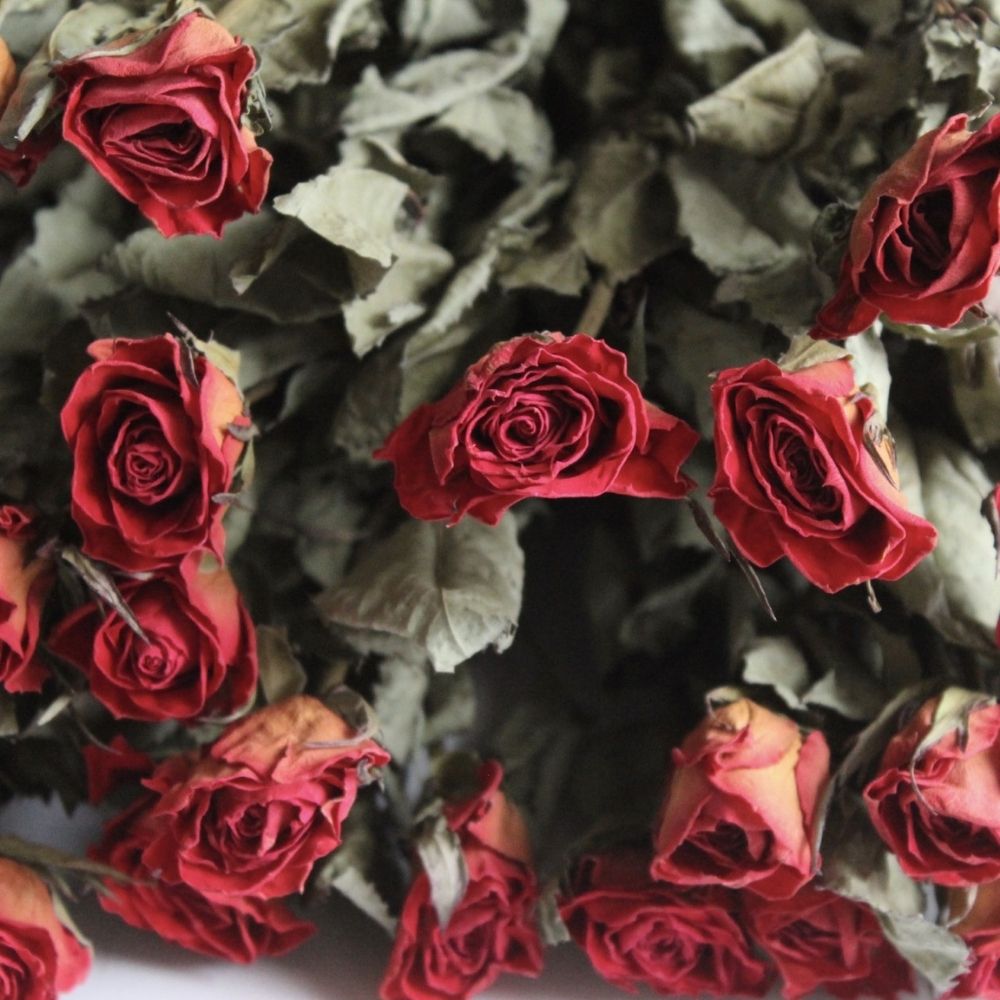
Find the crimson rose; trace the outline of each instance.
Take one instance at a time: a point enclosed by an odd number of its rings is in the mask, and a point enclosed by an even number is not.
[[[713,711],[673,754],[674,766],[654,840],[656,854],[651,869],[652,877],[677,884],[746,887],[767,898],[786,899],[812,878],[819,862],[814,850],[818,801],[828,779],[829,751],[822,733],[813,730],[804,740],[796,723],[743,698]]]
[[[908,511],[898,483],[891,438],[878,422],[873,402],[858,391],[850,361],[844,358],[788,373],[768,359],[720,373],[713,387],[717,472],[711,491],[716,515],[729,531],[735,546],[754,565],[767,567],[786,555],[805,577],[828,593],[871,579],[896,580],[912,569],[936,544],[936,531],[930,523]]]
[[[89,347],[95,361],[80,375],[62,411],[62,429],[73,455],[72,515],[83,535],[85,554],[133,572],[169,566],[194,549],[209,548],[221,561],[224,542],[221,520],[225,509],[212,498],[230,489],[236,464],[245,446],[232,430],[249,426],[238,389],[217,367],[170,334],[143,340],[98,340]]]
[[[875,916],[868,907],[811,884],[801,888],[790,900],[768,901],[748,893],[744,898],[744,908],[750,932],[775,962],[784,980],[783,996],[788,1000],[797,1000],[820,988],[838,998],[878,997],[884,1000],[895,1000],[899,992],[913,989],[913,975],[909,966],[887,941]]]
[[[648,497],[680,498],[695,485],[679,469],[699,439],[690,426],[645,401],[638,386],[627,374],[624,354],[585,334],[544,333],[515,338],[494,346],[441,401],[420,406],[396,428],[375,456],[395,463],[395,486],[402,506],[416,518],[457,522],[466,513],[488,524],[496,524],[506,510],[520,499],[594,496],[608,492]]]
[[[521,815],[499,789],[503,771],[496,762],[486,762],[480,772],[481,791],[469,799],[445,810],[449,826],[457,833],[468,872],[468,887],[445,929],[440,927],[427,873],[419,872],[409,891],[399,921],[395,943],[380,990],[381,1000],[462,1000],[486,989],[504,972],[536,977],[542,966],[542,949],[535,920],[538,889],[533,871],[527,831]]]
[[[228,717],[247,704],[256,690],[258,674],[255,632],[229,572],[195,552],[174,568],[147,580],[125,580],[119,584],[120,593],[145,635],[138,636],[124,619],[114,611],[93,603],[77,609],[59,625],[49,641],[50,649],[88,675],[91,693],[117,717],[156,721],[167,719],[194,721],[210,716]]]
[[[836,294],[820,312],[812,335],[819,338],[841,338],[867,329],[882,312],[896,322],[952,327],[970,307],[984,301],[1000,261],[1000,117],[995,116],[977,133],[966,130],[967,115],[958,115],[920,138],[915,145],[875,181],[860,204],[852,228]]]
[[[36,654],[42,612],[46,597],[54,579],[53,567],[48,559],[32,556],[34,529],[31,515],[23,509],[12,505],[0,506],[0,687],[10,692],[39,691],[48,675],[48,671]]]
[[[142,799],[107,826],[102,843],[90,852],[92,856],[128,876],[130,881],[105,880],[106,892],[99,896],[102,907],[136,928],[153,931],[160,937],[202,954],[246,964],[259,957],[281,955],[291,951],[314,933],[315,926],[299,919],[281,902],[236,896],[215,898],[203,895],[185,884],[168,885],[144,865],[142,858],[153,828],[148,813],[149,799]]]
[[[187,233],[220,235],[225,223],[260,208],[267,188],[271,156],[257,146],[251,131],[240,123],[247,99],[247,83],[256,66],[253,52],[212,19],[192,12],[134,51],[121,55],[82,56],[57,64],[54,71],[67,87],[62,133],[118,192],[137,205],[165,237]],[[109,44],[124,47],[135,41],[128,34]]]
[[[143,784],[160,795],[150,810],[151,838],[143,850],[142,863],[170,884],[182,883],[203,894],[269,899],[301,891],[315,861],[333,851],[341,842],[341,824],[353,806],[359,786],[370,778],[370,769],[388,764],[389,754],[371,739],[357,733],[314,697],[296,696],[250,714],[227,728],[218,740],[198,756],[175,757],[163,762]]]
[[[666,996],[762,996],[767,990],[768,973],[764,963],[753,954],[747,935],[733,917],[736,894],[715,887],[683,889],[650,880],[648,851],[629,849],[586,857],[576,866],[569,895],[560,904],[560,913],[572,938],[587,954],[596,971],[615,986],[633,993],[641,983]]]
[[[91,964],[90,951],[58,919],[49,889],[41,878],[29,869],[6,858],[0,858],[0,996],[14,1000],[54,1000],[57,993],[71,990],[86,978]]]
[[[940,698],[927,700],[909,724],[891,739],[883,754],[878,774],[863,793],[873,824],[909,876],[949,886],[966,886],[1000,879],[1000,725],[1000,705],[984,705],[969,712],[962,731],[955,727],[927,748],[922,745],[933,725]]]

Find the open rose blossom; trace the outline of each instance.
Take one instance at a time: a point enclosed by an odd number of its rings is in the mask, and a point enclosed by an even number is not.
[[[984,301],[1000,261],[1000,116],[994,116],[977,132],[967,131],[967,116],[959,114],[922,138],[874,182],[860,204],[852,227],[836,294],[820,311],[812,335],[823,338],[842,338],[868,328],[881,313],[900,323],[952,327],[967,310]]]
[[[896,580],[908,572],[934,548],[937,536],[933,525],[906,509],[906,501],[899,489],[892,441],[879,422],[872,399],[857,391],[852,366],[846,357],[788,373],[767,359],[721,372],[714,384],[716,476],[710,491],[716,515],[730,533],[735,547],[754,565],[766,568],[785,555],[807,579],[828,593],[873,579]]]
[[[87,675],[91,693],[117,717],[154,721],[169,719],[193,721],[213,716],[231,716],[254,696],[258,675],[255,632],[229,572],[214,563],[214,557],[194,553],[183,560],[178,568],[159,572],[150,579],[135,580],[123,579],[118,585],[122,597],[143,631],[140,637],[115,610],[92,602],[76,610],[58,626],[48,641],[51,650]]]
[[[168,885],[142,863],[142,855],[153,831],[148,812],[149,799],[141,799],[131,808],[107,825],[102,842],[90,852],[94,858],[120,871],[129,881],[105,880],[106,891],[98,897],[104,910],[119,916],[131,926],[154,932],[162,938],[198,953],[240,963],[248,963],[259,957],[282,955],[294,949],[314,933],[314,925],[299,919],[282,902],[237,896],[214,898],[204,896],[187,885]]]
[[[648,850],[625,849],[586,857],[575,867],[569,895],[561,902],[560,913],[573,940],[584,950],[596,971],[613,985],[633,993],[642,984],[665,996],[762,996],[766,991],[769,974],[763,962],[753,954],[749,939],[733,915],[738,909],[735,893],[719,888],[679,888],[650,880]]]
[[[372,769],[388,764],[389,754],[370,738],[358,733],[316,698],[297,695],[251,714],[228,727],[217,741],[200,755],[169,758],[143,783],[161,796],[149,810],[153,834],[143,852],[143,864],[170,884],[184,883],[202,894],[270,899],[301,891],[315,861],[331,853],[341,842],[341,824],[353,806],[359,786],[373,778]]]
[[[466,514],[494,525],[509,507],[524,498],[590,497],[609,492],[645,497],[680,498],[695,485],[679,469],[699,439],[690,426],[645,401],[637,384],[627,375],[625,355],[603,342],[583,334],[542,333],[514,338],[494,346],[441,401],[418,407],[390,436],[375,456],[395,463],[395,486],[402,505],[412,516],[427,520],[446,519],[453,524]]]
[[[247,100],[247,85],[256,65],[253,52],[212,19],[193,12],[153,36],[151,40],[126,54],[82,56],[57,64],[54,71],[67,88],[62,133],[118,192],[137,205],[164,236],[209,233],[219,236],[225,223],[259,209],[266,193],[271,156],[257,146],[252,132],[240,122]],[[125,49],[136,41],[127,34],[113,42]]]
[[[58,918],[49,889],[40,877],[24,866],[5,858],[0,858],[0,996],[14,1000],[53,1000],[57,993],[71,990],[86,978],[91,964],[91,953]]]
[[[78,378],[62,411],[62,429],[73,456],[72,515],[83,535],[85,554],[126,570],[143,571],[171,565],[189,552],[206,547],[221,561],[224,543],[222,520],[225,508],[212,498],[229,490],[244,443],[232,432],[249,427],[239,391],[220,369],[170,334],[143,340],[98,340],[88,348],[95,360]]]
[[[0,688],[13,693],[39,691],[48,675],[48,670],[37,655],[41,616],[46,597],[54,580],[52,561],[31,555],[36,540],[32,517],[25,509],[12,505],[0,506]]]
[[[875,916],[867,906],[810,884],[800,889],[790,900],[768,901],[748,893],[743,898],[746,922],[751,935],[775,962],[784,982],[783,996],[788,1000],[798,1000],[819,989],[845,1000],[866,997],[894,1000],[901,992],[914,989],[912,970],[887,941]]]
[[[991,703],[970,711],[963,729],[956,726],[931,745],[917,752],[932,726],[940,699],[927,700],[907,726],[891,739],[883,754],[878,774],[864,790],[866,806],[878,833],[896,855],[903,870],[912,877],[948,886],[968,886],[1000,879],[1000,706]]]
[[[673,768],[654,839],[655,856],[651,869],[654,878],[683,885],[719,885],[748,888],[770,899],[787,899],[812,878],[819,863],[814,851],[818,801],[828,779],[829,751],[823,734],[815,730],[804,738],[795,723],[744,698],[713,710],[673,753]]]
[[[399,922],[394,946],[380,990],[381,1000],[462,1000],[488,988],[503,972],[535,977],[542,969],[542,947],[536,924],[538,889],[533,870],[527,829],[520,814],[499,789],[503,773],[498,763],[490,761],[481,766],[479,794],[445,809],[448,824],[457,834],[468,872],[468,887],[445,929],[440,927],[427,874],[420,871],[410,888]]]

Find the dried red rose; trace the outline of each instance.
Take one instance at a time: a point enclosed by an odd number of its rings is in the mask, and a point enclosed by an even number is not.
[[[651,869],[652,877],[681,885],[718,885],[748,888],[769,899],[788,899],[813,877],[819,861],[814,851],[818,801],[828,779],[829,751],[822,733],[814,730],[804,739],[795,723],[744,698],[713,711],[673,754],[673,768],[654,839],[655,856]]]
[[[963,732],[953,728],[930,746],[922,746],[933,725],[941,698],[926,701],[907,726],[894,736],[885,749],[877,776],[865,787],[864,798],[875,829],[897,857],[904,872],[913,877],[949,886],[968,886],[1000,879],[1000,814],[997,788],[1000,781],[1000,706],[991,703],[969,711]]]
[[[192,553],[175,569],[163,571],[147,580],[122,580],[119,592],[144,633],[140,637],[118,613],[93,602],[78,609],[60,623],[49,640],[51,650],[87,675],[91,693],[117,717],[155,721],[170,719],[189,721],[233,715],[254,696],[258,677],[255,632],[229,572],[214,563],[214,558]]]
[[[21,142],[9,148],[0,145],[0,175],[4,175],[17,186],[21,187],[27,184],[40,164],[59,141],[59,129],[53,126],[30,134]],[[0,113],[6,107],[17,82],[17,69],[6,43],[0,37]]]
[[[221,561],[223,552],[222,506],[212,498],[229,490],[244,443],[231,431],[249,426],[238,389],[217,367],[170,334],[143,340],[98,340],[89,347],[95,361],[80,375],[62,411],[62,429],[73,456],[72,515],[83,535],[85,554],[126,570],[141,571],[170,566],[192,551],[206,547]]]
[[[882,313],[896,322],[951,327],[973,306],[984,300],[1000,263],[1000,117],[995,116],[976,133],[966,130],[967,115],[957,115],[924,136],[873,183],[859,207],[852,228],[836,294],[820,311],[812,336],[822,338],[840,338],[863,331]]]
[[[46,597],[55,579],[51,561],[43,557],[32,557],[34,529],[32,515],[24,509],[13,505],[0,506],[0,687],[14,693],[40,690],[49,673],[37,654],[41,617]]]
[[[893,1000],[901,993],[914,988],[912,969],[887,941],[874,914],[864,905],[811,884],[803,887],[790,899],[771,902],[747,893],[744,897],[744,909],[750,934],[775,962],[784,982],[783,996],[788,1000],[798,1000],[818,989],[845,1000],[863,997],[876,997]]]
[[[219,739],[198,757],[174,757],[162,763],[144,784],[160,796],[149,811],[153,834],[143,852],[143,864],[170,884],[182,883],[205,895],[234,895],[249,898],[270,899],[301,891],[316,860],[332,852],[341,843],[341,825],[354,803],[359,786],[371,778],[370,770],[388,764],[389,754],[373,740],[355,732],[341,718],[316,699],[303,694],[256,711],[228,727]]]
[[[585,951],[596,971],[613,985],[633,993],[642,984],[665,996],[763,996],[770,976],[764,963],[754,955],[749,939],[733,915],[737,908],[735,894],[720,888],[681,888],[655,882],[649,877],[649,851],[627,849],[584,857],[575,868],[569,895],[560,902],[560,913],[573,940]]]
[[[495,345],[441,401],[419,407],[396,428],[376,455],[395,464],[395,485],[402,506],[416,518],[456,522],[466,514],[495,525],[506,510],[520,499],[594,496],[609,492],[645,497],[680,498],[695,485],[679,470],[699,439],[691,427],[644,400],[637,384],[627,375],[625,355],[586,334],[545,333],[520,337]]]
[[[767,359],[720,373],[713,387],[717,472],[710,492],[716,515],[730,533],[735,547],[755,566],[768,567],[785,555],[808,580],[829,593],[871,579],[896,580],[912,569],[936,545],[936,531],[930,523],[908,511],[899,488],[891,439],[878,421],[872,401],[857,390],[851,364],[846,358],[788,373]]]
[[[53,1000],[58,992],[68,991],[81,983],[90,971],[91,952],[58,919],[49,889],[40,877],[26,867],[6,858],[0,858],[0,996],[26,1000]]]
[[[185,885],[168,885],[144,865],[142,858],[152,831],[148,810],[151,798],[144,798],[108,825],[101,843],[90,852],[92,856],[128,876],[128,881],[105,880],[106,892],[99,896],[102,907],[136,928],[152,931],[164,939],[201,954],[241,963],[249,963],[260,957],[282,955],[294,949],[315,932],[315,925],[297,918],[282,902],[236,896],[208,897]]]
[[[542,949],[536,925],[537,884],[531,865],[530,847],[524,820],[499,789],[503,770],[494,762],[486,762],[480,773],[480,793],[446,810],[449,825],[457,833],[468,871],[468,887],[445,929],[440,926],[427,874],[420,871],[410,889],[400,918],[393,950],[380,990],[381,1000],[460,1000],[486,990],[503,972],[535,977],[542,968]]]
[[[157,34],[148,43],[125,55],[81,56],[56,65],[54,72],[67,87],[62,133],[118,192],[137,205],[163,235],[210,233],[219,236],[225,223],[259,209],[266,193],[271,159],[241,122],[247,99],[247,85],[256,65],[253,52],[212,19],[193,12]],[[124,47],[135,40],[127,34],[113,43]]]

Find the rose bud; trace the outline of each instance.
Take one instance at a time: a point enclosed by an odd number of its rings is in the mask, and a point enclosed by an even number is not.
[[[865,905],[810,884],[803,887],[790,899],[770,902],[747,892],[743,898],[747,926],[751,935],[775,962],[784,982],[783,996],[788,1000],[798,1000],[820,989],[838,998],[880,997],[884,1000],[894,1000],[900,993],[914,989],[913,973],[910,967],[887,941],[873,912]]]
[[[969,309],[984,300],[1000,263],[1000,144],[997,139],[1000,117],[995,116],[977,133],[966,130],[967,115],[958,115],[924,136],[873,183],[860,204],[852,226],[836,293],[820,312],[811,335],[818,338],[842,338],[865,330],[881,314],[898,323],[953,327]]]
[[[5,176],[17,186],[21,187],[28,183],[40,164],[59,141],[59,131],[57,126],[49,126],[39,133],[33,132],[11,148],[0,146],[0,175]],[[16,66],[6,43],[0,37],[0,114],[5,109],[16,86],[18,76]]]
[[[31,556],[34,540],[33,517],[24,509],[11,505],[0,506],[0,688],[15,693],[40,691],[49,672],[36,653],[39,637],[41,617],[46,598],[54,580],[54,570],[49,559]]]
[[[155,763],[148,755],[131,747],[123,735],[117,734],[105,748],[91,743],[81,749],[87,777],[88,803],[98,805],[124,781],[146,776],[154,770]]]
[[[498,763],[490,761],[481,766],[479,793],[446,809],[447,824],[456,833],[468,873],[468,886],[445,928],[441,928],[427,873],[421,870],[411,886],[400,917],[394,946],[380,990],[381,1000],[461,1000],[486,990],[503,972],[536,977],[542,968],[542,948],[536,925],[537,883],[531,864],[531,853],[527,830],[521,815],[499,789],[503,773]]]
[[[225,223],[259,209],[266,193],[272,156],[258,147],[251,131],[240,122],[246,107],[249,80],[256,66],[253,51],[212,19],[193,12],[163,30],[136,50],[119,55],[83,55],[55,65],[54,72],[67,88],[62,134],[120,194],[136,205],[164,236],[210,233],[219,237]],[[102,48],[126,47],[136,40],[127,33]]]
[[[523,498],[593,497],[608,492],[644,497],[681,498],[695,485],[679,470],[699,439],[690,426],[645,401],[637,384],[626,374],[626,355],[585,334],[542,333],[514,338],[494,346],[441,401],[418,407],[390,436],[374,457],[390,460],[395,465],[395,485],[401,504],[412,516],[426,520],[447,519],[453,525],[466,514],[495,525],[507,509]]]
[[[971,907],[962,919],[950,927],[951,932],[961,937],[969,948],[971,953],[970,965],[951,992],[947,994],[948,1000],[960,998],[971,1000],[1000,1000],[1000,883],[992,882],[978,887],[973,898]]]
[[[634,993],[641,984],[664,996],[762,996],[767,992],[768,972],[763,962],[754,956],[749,939],[732,915],[737,908],[734,893],[715,887],[683,889],[650,880],[648,851],[626,849],[586,857],[575,867],[570,894],[560,903],[560,913],[573,940],[584,950],[596,971],[615,987]]]
[[[169,566],[191,551],[207,547],[221,562],[224,544],[222,521],[224,507],[212,498],[229,490],[245,444],[232,431],[249,427],[238,388],[217,367],[171,334],[141,340],[98,340],[89,346],[94,362],[79,376],[62,411],[62,429],[73,456],[72,515],[83,536],[86,555],[129,571],[144,571]]]
[[[714,885],[746,887],[769,899],[787,899],[812,878],[819,863],[814,850],[819,799],[829,777],[829,751],[822,733],[814,730],[804,739],[795,723],[744,698],[712,711],[673,753],[673,768],[654,839],[655,856],[651,869],[652,877],[682,885]]]
[[[254,628],[230,574],[200,553],[191,553],[176,569],[166,570],[147,580],[122,580],[119,584],[120,595],[143,631],[140,637],[115,610],[93,602],[76,610],[59,624],[48,641],[50,650],[87,675],[91,692],[115,717],[154,721],[173,719],[191,722],[233,715],[251,700],[257,688],[258,669]]]
[[[864,799],[876,830],[898,859],[902,870],[911,877],[948,886],[968,886],[1000,879],[1000,733],[1000,707],[983,696],[953,688],[924,703],[912,720],[887,743],[877,775],[864,790]],[[969,700],[953,712],[957,699]]]
[[[857,390],[851,364],[845,357],[789,373],[767,359],[720,373],[712,389],[715,417],[716,478],[710,491],[716,515],[729,532],[736,548],[755,566],[768,567],[785,555],[811,583],[830,593],[872,579],[897,580],[933,549],[937,535],[932,524],[909,512],[899,486],[891,437],[879,423],[872,400]]]
[[[202,894],[270,899],[301,891],[316,860],[334,851],[341,842],[341,827],[371,769],[387,765],[390,756],[378,743],[354,729],[317,699],[299,695],[257,711],[229,726],[215,743],[198,757],[181,756],[165,760],[143,784],[161,796],[149,811],[153,834],[143,852],[143,864],[170,884],[184,883]]]
[[[7,858],[0,858],[0,996],[20,1000],[52,1000],[57,993],[71,990],[85,979],[90,969],[91,952],[58,918],[50,891],[44,881],[30,869]]]
[[[249,963],[262,956],[278,956],[293,950],[315,932],[315,925],[299,919],[280,901],[234,896],[210,898],[185,885],[168,885],[143,865],[142,856],[150,838],[151,828],[147,811],[150,802],[147,797],[107,825],[102,842],[91,852],[91,856],[128,876],[126,881],[107,879],[99,900],[105,910],[118,916],[133,927],[154,932],[162,938],[198,953],[240,963]]]

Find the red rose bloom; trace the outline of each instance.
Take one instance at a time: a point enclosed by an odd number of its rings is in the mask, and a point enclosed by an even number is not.
[[[818,801],[828,779],[829,753],[823,734],[815,730],[804,739],[795,723],[744,698],[713,711],[673,754],[674,767],[655,837],[655,857],[651,869],[652,877],[683,885],[719,884],[732,887],[746,887],[767,898],[787,899],[811,878],[819,864],[814,851]]]
[[[833,996],[850,1000],[860,997],[878,997],[884,1000],[894,1000],[900,992],[914,989],[913,975],[909,966],[887,941],[874,914],[864,905],[812,885],[802,887],[791,899],[774,902],[746,894],[744,901],[749,931],[775,962],[784,980],[783,996],[788,1000],[797,1000],[820,988]]]
[[[101,844],[91,852],[91,856],[127,875],[131,881],[123,882],[109,879],[104,883],[107,891],[99,896],[102,907],[134,927],[150,931],[189,950],[239,963],[249,963],[259,957],[283,955],[297,947],[314,933],[315,925],[299,919],[281,902],[240,897],[210,898],[185,885],[167,885],[144,866],[141,857],[152,833],[147,810],[150,801],[144,799],[109,824]]]
[[[56,65],[54,71],[67,87],[62,133],[118,192],[137,205],[163,235],[210,233],[219,236],[225,223],[259,209],[266,192],[271,156],[257,146],[251,131],[240,123],[247,95],[247,83],[255,68],[254,53],[215,21],[193,12],[154,36],[148,43],[125,55],[81,56]],[[125,35],[115,43],[127,46],[134,39]]]
[[[42,613],[45,601],[54,579],[53,567],[48,559],[30,557],[34,532],[31,515],[14,505],[0,506],[0,687],[14,693],[40,691],[49,671],[36,655]]]
[[[896,580],[912,569],[936,544],[936,531],[931,524],[907,510],[905,498],[899,491],[891,438],[877,422],[873,401],[857,391],[851,363],[846,358],[787,373],[767,359],[721,373],[713,386],[717,472],[711,491],[716,515],[729,531],[735,546],[753,565],[767,567],[786,555],[805,577],[828,593],[871,579]]]
[[[952,932],[959,935],[969,947],[971,952],[971,963],[967,971],[947,996],[948,1000],[960,998],[971,1000],[1000,1000],[1000,883],[994,882],[978,887],[971,909],[961,921],[951,927]]]
[[[147,580],[125,580],[119,584],[120,593],[146,636],[141,638],[118,613],[94,602],[76,610],[58,626],[48,643],[52,651],[87,674],[92,694],[117,717],[154,721],[169,719],[195,721],[212,716],[231,716],[254,696],[258,675],[255,632],[230,574],[218,566],[202,568],[202,554],[194,553],[183,560],[177,569],[165,571]]]
[[[584,950],[597,972],[615,986],[634,993],[641,984],[664,996],[763,996],[769,976],[764,963],[753,955],[748,937],[733,917],[736,894],[717,888],[680,889],[650,880],[648,851],[629,849],[584,858],[575,868],[570,895],[560,903],[560,913],[574,941]]]
[[[313,697],[297,696],[255,712],[228,727],[221,737],[198,757],[176,757],[162,763],[144,784],[161,796],[149,811],[153,834],[143,852],[143,864],[170,884],[183,883],[203,894],[269,899],[301,891],[315,861],[340,846],[342,825],[370,768],[386,765],[390,755],[373,740],[356,735],[342,719]]]
[[[122,781],[148,775],[155,767],[153,760],[146,754],[131,747],[123,735],[118,734],[112,739],[107,748],[95,745],[87,745],[82,750],[87,779],[88,800],[93,806],[101,803]]]
[[[86,978],[91,964],[91,953],[58,919],[49,889],[41,878],[27,868],[6,858],[0,858],[0,996],[20,1000],[54,1000],[57,993],[71,990]]]
[[[212,498],[229,490],[244,444],[230,432],[233,425],[249,426],[238,389],[219,369],[169,334],[145,340],[99,340],[89,347],[95,361],[80,375],[62,411],[62,429],[73,455],[72,515],[83,535],[85,554],[132,572],[169,566],[191,551],[207,547],[222,561],[224,539],[221,521],[225,509]]]
[[[481,771],[481,791],[475,797],[445,810],[449,825],[457,833],[468,871],[468,887],[445,929],[440,927],[427,873],[421,872],[411,886],[400,918],[395,943],[380,990],[381,1000],[461,1000],[485,990],[504,972],[536,977],[542,968],[542,947],[534,919],[539,890],[533,873],[527,831],[521,815],[499,790],[503,770],[494,762],[486,762]]]
[[[891,739],[883,754],[878,775],[864,790],[864,798],[874,826],[898,859],[903,871],[912,877],[948,886],[968,886],[1000,879],[1000,706],[993,704],[969,712],[965,735],[956,728],[931,746],[918,750],[931,729],[939,702],[936,697],[926,702],[908,725]]]
[[[922,138],[874,182],[857,210],[835,297],[820,311],[812,336],[820,338],[841,338],[867,329],[882,312],[895,322],[953,327],[969,308],[983,301],[1000,263],[1000,146],[1000,117],[993,117],[978,133],[966,130],[967,116],[959,114]]]
[[[679,469],[699,439],[690,426],[645,401],[638,386],[628,377],[624,354],[584,334],[547,333],[520,337],[495,345],[441,401],[419,407],[393,432],[375,456],[395,463],[395,486],[402,506],[415,517],[430,520],[447,518],[453,524],[468,514],[488,524],[496,524],[507,509],[521,499],[595,496],[608,492],[647,497],[680,498],[695,485]]]

